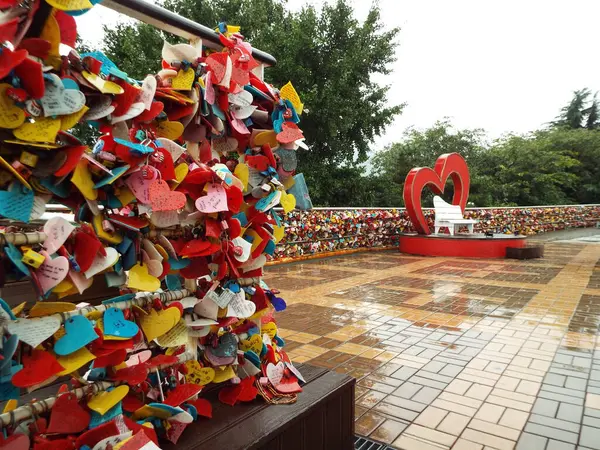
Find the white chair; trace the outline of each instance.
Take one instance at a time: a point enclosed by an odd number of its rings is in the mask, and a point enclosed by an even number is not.
[[[463,219],[462,211],[459,205],[454,205],[446,203],[440,196],[434,196],[433,201],[434,205],[435,219],[434,228],[435,226],[435,234],[439,233],[440,228],[447,227],[451,235],[454,235],[456,227],[467,226],[469,233],[473,233],[474,224],[478,223],[478,220],[468,219]]]

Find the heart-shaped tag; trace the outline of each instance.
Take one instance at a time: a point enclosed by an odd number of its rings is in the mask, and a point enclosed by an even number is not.
[[[0,435],[0,450],[29,450],[30,446],[30,440],[28,436],[24,434],[14,434],[5,439]]]
[[[187,324],[184,320],[180,320],[176,325],[163,335],[158,337],[155,341],[162,347],[167,348],[171,348],[180,346],[185,345],[188,341],[189,336]]]
[[[89,401],[87,405],[89,409],[103,415],[120,402],[129,392],[129,386],[121,385],[109,391],[100,392]]]
[[[97,253],[90,267],[84,274],[86,278],[90,279],[95,275],[111,267],[116,264],[119,258],[119,254],[117,250],[111,247],[105,247],[106,254],[104,257],[101,253]]]
[[[282,193],[280,200],[280,203],[284,210],[285,215],[286,214],[293,210],[295,208],[296,204],[296,199],[294,195],[289,193]]]
[[[118,444],[125,441],[132,436],[133,432],[129,431],[118,435],[105,438],[100,441],[94,446],[92,450],[104,450],[116,448]]]
[[[90,352],[86,347],[83,347],[78,350],[68,355],[58,357],[57,360],[60,365],[64,368],[57,376],[61,376],[68,375],[78,370],[85,365],[94,359],[95,355]]]
[[[269,380],[274,387],[277,387],[281,382],[283,378],[285,370],[285,364],[282,360],[276,365],[272,363],[269,363],[266,368],[266,374]]]
[[[153,75],[149,75],[143,80],[142,84],[141,89],[135,101],[136,103],[139,102],[144,103],[145,109],[148,110],[151,108],[154,97],[156,91],[157,83],[156,79]]]
[[[170,211],[183,208],[186,202],[186,197],[184,193],[175,191],[171,191],[167,182],[163,180],[154,180],[149,188],[149,192],[150,202],[154,211]]]
[[[63,256],[58,256],[53,259],[46,251],[41,251],[40,254],[45,257],[45,259],[41,266],[35,271],[41,290],[45,294],[51,290],[67,277],[69,270],[69,262],[67,258]]]
[[[253,351],[256,355],[260,356],[263,346],[263,342],[261,336],[258,334],[253,334],[249,339],[240,341],[240,346],[243,351],[249,351],[249,350]]]
[[[37,385],[45,381],[61,372],[63,368],[52,354],[44,350],[33,350],[30,354],[25,354],[22,359],[23,369],[15,373],[11,380],[12,384],[17,387],[25,388]]]
[[[148,314],[140,317],[140,325],[148,341],[152,341],[158,337],[163,335],[177,325],[181,317],[180,309],[174,308],[168,308],[159,312],[153,309]]]
[[[56,341],[54,348],[55,353],[58,355],[68,355],[75,352],[98,338],[98,334],[96,332],[92,323],[85,316],[77,315],[66,320],[64,324],[65,331],[65,335]]]
[[[93,180],[89,168],[88,163],[86,159],[81,159],[78,163],[75,169],[72,174],[71,181],[78,189],[83,195],[86,199],[91,200],[96,200],[98,193]]]
[[[14,100],[9,97],[6,92],[7,90],[13,87],[5,82],[0,85],[0,128],[13,129],[17,128],[23,124],[25,120],[25,114],[23,110],[17,106],[15,104]]]
[[[57,118],[47,117],[37,118],[34,121],[26,122],[24,123],[13,131],[14,136],[24,141],[38,143],[54,143],[61,126],[61,120]]]
[[[282,125],[282,131],[277,134],[277,141],[283,144],[288,144],[305,137],[299,127],[293,122],[284,122]]]
[[[82,75],[88,82],[102,93],[105,94],[121,94],[125,91],[121,86],[111,81],[106,80],[95,74],[86,71],[82,71]]]
[[[72,303],[66,302],[51,302],[45,301],[43,302],[36,302],[33,306],[29,311],[29,318],[42,317],[60,313],[73,311],[76,309],[76,305]]]
[[[273,322],[269,322],[264,324],[263,324],[261,328],[261,333],[263,334],[267,334],[272,341],[275,337],[277,333],[277,327],[275,323]]]
[[[144,265],[136,264],[130,269],[127,284],[128,288],[136,289],[141,291],[156,292],[160,287],[160,280],[153,276],[148,273],[148,267]]]
[[[222,86],[229,86],[232,72],[232,62],[228,53],[218,52],[217,53],[213,53],[207,57],[205,61],[209,68],[215,84]]]
[[[45,90],[44,96],[39,100],[42,105],[45,117],[71,114],[80,111],[85,105],[85,96],[81,91],[73,89],[66,89],[61,78],[54,74],[46,75]]]
[[[227,200],[227,195],[225,189],[220,184],[213,184],[209,185],[205,196],[198,198],[195,203],[197,209],[202,212],[206,213],[210,213],[222,211],[228,211]]]
[[[126,320],[124,316],[123,311],[117,308],[108,308],[103,315],[104,334],[110,336],[114,336],[126,338],[132,338],[139,332],[139,328],[136,323]]]
[[[195,384],[191,383],[187,383],[178,385],[169,393],[164,402],[164,404],[176,407],[180,405],[198,394],[202,390],[202,386]]]
[[[156,136],[172,140],[176,140],[183,134],[184,128],[183,124],[179,122],[166,120],[159,122],[156,131]]]
[[[7,323],[7,328],[10,333],[18,336],[18,339],[34,348],[36,347],[49,338],[60,328],[61,322],[59,317],[53,316],[36,319],[26,319],[22,318]]]
[[[203,386],[207,385],[212,382],[215,376],[215,370],[210,367],[202,367],[198,361],[194,360],[190,360],[185,363],[187,370],[185,377],[187,383],[191,383],[199,386]]]
[[[90,414],[80,405],[76,395],[71,393],[66,393],[58,396],[52,408],[49,425],[47,430],[49,433],[70,434],[79,433],[86,429],[90,421]]]
[[[8,191],[0,191],[0,215],[10,219],[17,220],[28,223],[34,203],[34,194],[32,190],[28,189],[16,182],[14,182],[9,186]]]
[[[191,66],[186,70],[179,69],[177,76],[171,79],[171,85],[172,89],[177,90],[182,90],[186,91],[191,90],[195,79],[195,71]]]
[[[193,62],[200,56],[199,52],[197,48],[189,44],[177,44],[173,45],[164,40],[161,55],[163,60],[170,64],[174,63],[176,61],[184,61]]]

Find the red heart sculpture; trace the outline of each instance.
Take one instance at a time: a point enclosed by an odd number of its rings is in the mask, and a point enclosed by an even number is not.
[[[81,406],[75,394],[68,393],[59,396],[52,407],[50,421],[48,429],[49,433],[69,434],[81,432],[87,428],[90,422],[91,414]]]
[[[406,209],[414,227],[419,234],[432,234],[422,211],[421,200],[422,189],[427,185],[437,195],[442,195],[447,180],[450,176],[454,184],[453,205],[459,205],[464,212],[467,203],[470,184],[469,170],[466,162],[462,156],[457,153],[442,154],[437,160],[434,169],[428,168],[413,168],[408,174],[404,184],[403,195]]]

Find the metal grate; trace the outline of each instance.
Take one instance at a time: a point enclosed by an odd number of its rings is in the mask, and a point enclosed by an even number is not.
[[[385,445],[377,442],[366,438],[361,436],[355,436],[355,440],[354,449],[357,450],[385,450],[390,448]]]

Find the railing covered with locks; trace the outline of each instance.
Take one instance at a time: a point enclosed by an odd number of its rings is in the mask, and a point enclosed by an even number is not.
[[[274,256],[278,258],[293,258],[299,256],[351,249],[397,247],[400,234],[414,231],[404,208],[316,208],[310,211],[293,211],[286,216],[286,234],[284,239],[278,243]],[[556,206],[507,207],[489,208],[466,208],[464,217],[480,220],[475,227],[475,232],[514,233],[530,235],[569,228],[594,227],[600,220],[600,205],[562,205]],[[432,229],[434,218],[433,209],[424,209],[424,213]]]

